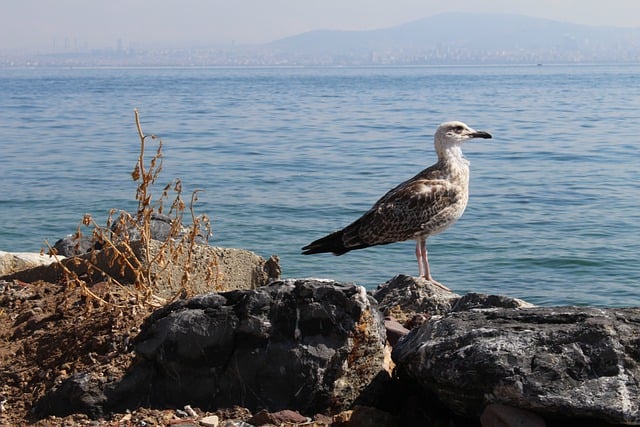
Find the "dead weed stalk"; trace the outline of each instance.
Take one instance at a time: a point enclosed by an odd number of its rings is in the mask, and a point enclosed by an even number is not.
[[[193,191],[188,208],[192,224],[187,228],[182,221],[187,207],[182,198],[182,183],[178,178],[165,186],[159,199],[154,202],[151,191],[162,169],[162,140],[153,135],[144,135],[137,109],[133,112],[140,143],[140,152],[131,176],[137,184],[136,196],[137,208],[136,214],[111,209],[105,226],[99,225],[90,214],[85,214],[73,237],[78,248],[85,228],[90,230],[92,247],[100,249],[64,262],[56,254],[54,249],[49,246],[49,251],[57,260],[63,271],[69,290],[79,289],[83,294],[99,304],[115,305],[91,289],[90,283],[105,283],[109,286],[115,285],[138,303],[150,304],[156,306],[162,305],[177,298],[193,294],[189,281],[193,268],[193,256],[198,243],[205,243],[212,235],[210,220],[207,215],[195,215],[194,208],[199,190]],[[165,238],[159,241],[154,239],[153,222],[159,218],[167,219],[170,226]],[[206,267],[206,282],[212,288],[216,288],[219,274],[217,261],[214,256],[212,264]],[[167,289],[177,289],[171,298],[161,298],[155,295],[159,276],[165,278]],[[146,164],[145,156],[149,139],[158,141],[156,152]],[[176,288],[172,278],[174,270],[180,272],[180,279]],[[164,215],[164,205],[171,201],[168,213]]]

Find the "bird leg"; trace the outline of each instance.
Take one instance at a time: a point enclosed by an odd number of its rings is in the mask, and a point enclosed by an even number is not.
[[[419,238],[416,242],[416,248],[415,252],[417,261],[418,262],[419,274],[420,277],[425,277],[425,272],[423,260],[423,251],[426,251],[426,239],[424,238]]]
[[[416,245],[416,256],[418,263],[419,271],[419,275],[429,281],[436,286],[442,289],[451,292],[453,291],[449,288],[433,279],[430,273],[430,269],[428,261],[428,253],[426,247],[426,237],[422,237],[417,240]]]

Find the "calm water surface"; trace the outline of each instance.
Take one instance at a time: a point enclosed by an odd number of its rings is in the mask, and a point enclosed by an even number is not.
[[[213,244],[251,249],[264,256],[279,254],[285,277],[328,277],[373,287],[399,273],[417,274],[413,241],[357,251],[341,256],[299,256],[301,246],[356,219],[388,189],[435,162],[431,135],[440,122],[457,119],[493,134],[495,139],[470,141],[463,149],[472,166],[471,193],[467,210],[457,225],[428,241],[433,276],[459,293],[471,291],[517,296],[537,304],[590,304],[602,306],[640,306],[640,66],[524,66],[518,67],[316,68],[48,69],[0,69],[0,250],[37,251],[44,245],[74,231],[85,211],[103,222],[111,208],[134,209],[135,184],[129,178],[139,149],[132,109],[139,108],[145,132],[159,135],[164,143],[164,169],[159,181],[182,178],[187,193],[202,188],[196,210],[213,218]]]

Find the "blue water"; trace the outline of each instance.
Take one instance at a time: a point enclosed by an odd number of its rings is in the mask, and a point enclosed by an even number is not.
[[[110,208],[135,209],[135,186],[130,177],[139,147],[132,109],[139,108],[144,132],[159,135],[164,143],[164,168],[159,181],[182,178],[186,193],[202,188],[195,211],[211,216],[214,233],[212,244],[250,249],[263,256],[279,254],[285,277],[328,277],[372,288],[399,273],[417,274],[413,241],[351,252],[343,256],[300,256],[300,247],[354,220],[388,189],[435,162],[431,135],[440,122],[457,119],[493,134],[495,139],[470,141],[463,149],[472,166],[469,207],[457,225],[427,241],[433,276],[459,293],[471,291],[511,295],[541,305],[584,304],[603,306],[640,306],[640,66],[524,66],[518,67],[312,68],[0,69],[0,250],[39,251],[45,239],[51,242],[74,231],[86,211],[104,223]]]

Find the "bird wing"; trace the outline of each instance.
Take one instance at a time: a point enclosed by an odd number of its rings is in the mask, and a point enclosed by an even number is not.
[[[449,181],[441,179],[426,179],[417,177],[402,184],[388,192],[366,213],[360,218],[344,229],[343,241],[346,247],[383,244],[413,239],[421,235],[432,234],[441,230],[440,224],[449,222],[452,217],[459,218],[452,211],[459,210],[460,199],[464,197],[456,186],[452,185]]]

